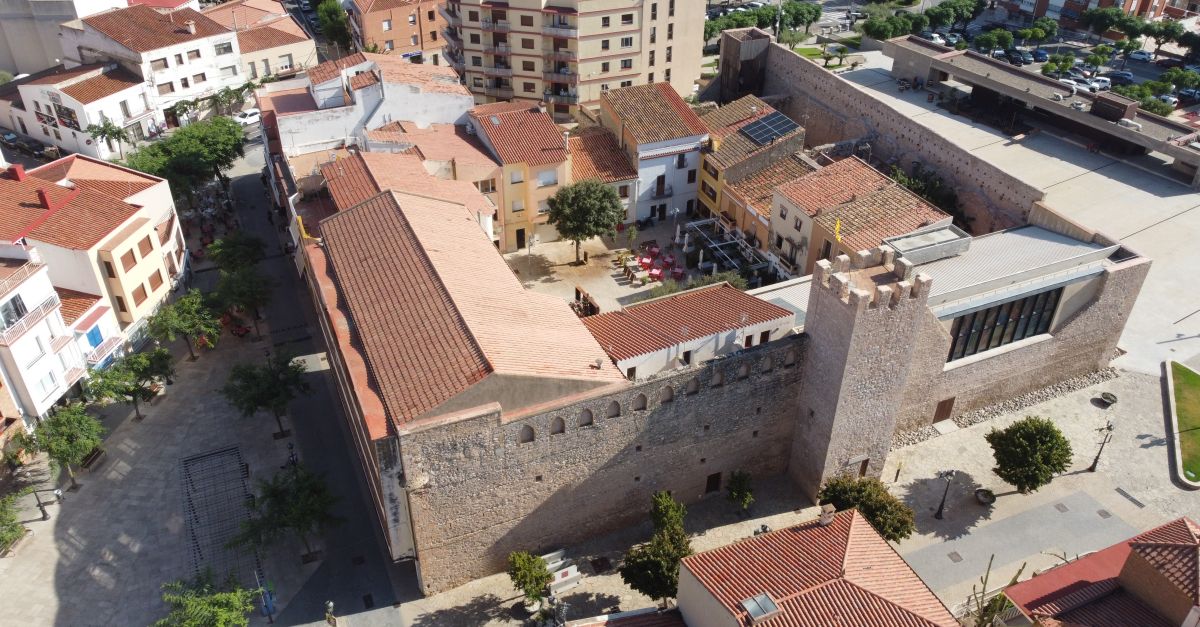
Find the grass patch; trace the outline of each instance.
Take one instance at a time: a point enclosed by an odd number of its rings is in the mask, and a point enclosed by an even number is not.
[[[703,67],[717,67],[718,63],[718,60],[713,60],[713,61],[703,64],[702,68]]]
[[[1178,363],[1172,363],[1172,376],[1174,388],[1178,433],[1181,451],[1182,463],[1186,479],[1200,482],[1200,374]]]
[[[841,40],[842,44],[854,49],[860,49],[862,45],[862,38],[861,34],[856,36],[852,37]]]
[[[827,69],[831,70],[842,67],[843,64],[836,63],[836,57],[830,61],[829,65],[825,66],[825,60],[822,56],[822,52],[821,48],[801,47],[792,51],[798,54],[820,64]]]

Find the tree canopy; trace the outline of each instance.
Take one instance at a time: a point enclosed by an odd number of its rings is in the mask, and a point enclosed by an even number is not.
[[[130,137],[127,131],[107,118],[104,118],[100,124],[91,124],[86,127],[85,131],[94,140],[108,143],[111,150],[111,141],[115,141],[117,145],[120,157],[124,159],[123,148],[123,144],[130,141]]]
[[[128,400],[133,403],[136,417],[141,418],[140,403],[152,400],[155,395],[153,386],[159,378],[168,379],[174,376],[171,353],[165,348],[159,347],[147,352],[132,353],[117,359],[106,368],[93,370],[86,386],[88,393],[96,397],[122,402]]]
[[[738,470],[731,472],[727,486],[727,498],[737,506],[740,511],[748,510],[751,504],[755,502],[750,473]]]
[[[249,623],[248,614],[254,610],[254,597],[260,591],[242,589],[231,579],[223,586],[215,586],[210,572],[206,572],[194,580],[186,581],[181,580],[167,583],[162,586],[162,600],[171,608],[168,616],[154,623],[154,627],[246,627]]]
[[[247,417],[252,416],[260,410],[267,410],[272,413],[279,427],[279,433],[284,433],[281,417],[287,410],[288,404],[300,394],[308,392],[310,387],[303,377],[305,370],[303,365],[282,354],[274,354],[262,365],[244,363],[233,366],[227,383],[222,389],[222,393],[237,410]]]
[[[178,335],[186,340],[192,360],[196,358],[192,343],[208,347],[214,346],[221,333],[221,323],[215,314],[206,304],[200,290],[193,289],[174,302],[164,304],[148,321],[147,328],[152,337],[162,341],[174,341]]]
[[[240,125],[229,117],[217,116],[207,120],[193,123],[179,129],[165,139],[149,144],[130,154],[125,163],[130,167],[168,180],[174,193],[190,196],[191,190],[219,175],[231,167],[238,158],[243,155],[244,134]]]
[[[337,500],[323,479],[297,462],[276,473],[271,479],[258,481],[258,493],[253,502],[250,519],[242,522],[240,532],[229,542],[230,546],[267,546],[288,533],[295,533],[302,541],[308,554],[312,552],[309,536],[340,523],[342,519],[331,512]]]
[[[261,238],[242,231],[237,231],[215,241],[207,248],[207,254],[220,269],[228,271],[236,271],[255,264],[265,257],[265,244]]]
[[[106,430],[100,422],[86,412],[85,406],[81,403],[72,403],[55,411],[47,418],[38,423],[31,436],[21,436],[21,445],[31,452],[45,452],[55,464],[65,467],[73,485],[76,485],[73,468],[81,464],[85,457],[100,445]]]
[[[317,14],[318,20],[327,39],[336,44],[347,54],[351,51],[352,38],[347,13],[338,0],[323,0],[317,7]]]
[[[509,554],[507,572],[515,588],[522,592],[526,600],[532,603],[543,599],[545,588],[553,580],[546,563],[541,557],[533,555],[526,551],[518,551]]]
[[[593,237],[615,233],[615,226],[625,220],[625,210],[615,190],[611,187],[595,180],[585,180],[560,187],[556,193],[548,199],[549,211],[548,222],[555,226],[561,236],[575,243],[576,262],[580,261],[580,245],[582,241]]]
[[[257,322],[260,318],[260,310],[271,302],[273,285],[272,281],[253,266],[243,266],[242,268],[232,271],[221,270],[216,290],[217,299],[227,308],[231,307],[251,312],[256,335],[260,335]]]
[[[684,505],[674,500],[668,492],[660,491],[653,494],[650,515],[655,530],[649,543],[637,546],[628,552],[619,570],[622,580],[633,589],[654,599],[661,600],[673,597],[677,594],[679,561],[693,553],[683,523],[686,512]]]
[[[897,542],[909,537],[915,530],[915,520],[914,513],[908,506],[891,494],[879,479],[871,477],[863,477],[838,476],[829,479],[820,489],[818,499],[820,504],[831,503],[839,511],[856,508],[885,540]]]
[[[993,470],[1002,479],[1013,486],[1023,495],[1050,483],[1054,475],[1064,472],[1072,460],[1072,450],[1070,442],[1050,420],[1035,416],[1029,416],[1014,423],[1002,430],[993,429],[984,437],[993,450],[996,466]]]
[[[1095,33],[1098,38],[1121,23],[1125,16],[1124,12],[1121,8],[1112,6],[1103,8],[1091,8],[1081,12],[1079,21],[1089,29],[1089,33]]]

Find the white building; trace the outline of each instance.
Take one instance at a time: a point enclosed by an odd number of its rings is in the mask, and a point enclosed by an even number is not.
[[[194,100],[210,97],[222,88],[240,86],[248,80],[242,73],[238,38],[234,32],[193,9],[185,8],[163,14],[144,4],[100,13],[62,25],[60,36],[64,64],[69,67],[98,63],[116,63],[149,84],[154,108],[162,112],[169,127],[179,121],[172,107],[181,100]]]
[[[4,0],[0,5],[0,70],[6,70],[15,75],[23,73],[32,74],[60,64],[63,50],[58,41],[59,25],[104,10],[126,6],[126,0],[58,0],[51,2],[43,0]]]
[[[434,124],[465,124],[468,110],[473,106],[473,97],[460,83],[456,73],[450,67],[408,63],[405,59],[378,54],[359,53],[334,61],[326,62],[308,70],[304,77],[263,85],[255,94],[263,116],[263,135],[280,143],[282,154],[290,156],[352,145],[365,145],[365,133],[393,121],[410,122],[421,128]],[[270,142],[264,142],[264,149],[270,151]]]
[[[100,125],[106,119],[125,129],[133,143],[145,139],[163,119],[152,106],[153,98],[145,82],[127,70],[114,63],[85,65],[67,69],[60,66],[17,81],[0,96],[0,118],[6,126],[44,142],[56,145],[66,150],[105,160],[121,158],[130,146],[93,139],[85,130],[92,124]]]
[[[315,44],[304,29],[278,0],[232,0],[206,8],[202,14],[237,33],[238,47],[241,57],[241,73],[248,80],[258,80],[270,76],[287,77],[319,63]]]
[[[792,311],[745,293],[724,282],[632,304],[621,310],[582,318],[584,323],[628,380],[640,380],[666,371],[702,363],[717,357],[783,337],[791,333],[795,325],[795,316]]]
[[[613,89],[601,95],[600,122],[613,131],[637,167],[638,177],[629,221],[650,218],[664,220],[678,211],[680,215],[691,215],[696,208],[699,170],[701,163],[701,149],[709,138],[708,128],[667,82]]]

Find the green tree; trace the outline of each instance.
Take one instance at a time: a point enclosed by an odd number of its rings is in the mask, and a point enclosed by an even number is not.
[[[209,102],[215,113],[220,114],[225,114],[231,112],[234,104],[238,103],[238,95],[236,91],[229,87],[224,87],[216,92],[213,96],[210,97]]]
[[[1089,34],[1095,33],[1098,38],[1102,38],[1104,34],[1122,22],[1125,13],[1119,7],[1107,7],[1105,8],[1091,8],[1082,12],[1080,16],[1080,22],[1085,25],[1088,29]]]
[[[1058,34],[1058,23],[1052,18],[1043,16],[1036,19],[1032,22],[1032,28],[1039,29],[1043,32],[1043,40],[1050,40],[1056,38]]]
[[[704,41],[709,41],[715,37],[721,32],[729,27],[728,23],[723,16],[718,18],[704,21]]]
[[[261,238],[242,231],[237,231],[213,242],[207,249],[208,256],[220,269],[228,271],[236,271],[255,265],[265,257],[265,244]]]
[[[753,489],[750,474],[739,470],[731,472],[727,487],[727,497],[732,502],[743,512],[749,509],[750,505],[755,501],[753,493]]]
[[[912,510],[889,492],[886,487],[879,479],[871,477],[858,478],[847,476],[837,476],[829,479],[820,489],[818,499],[820,504],[832,503],[838,511],[856,508],[884,539],[895,543],[911,536],[915,529],[915,518]]]
[[[275,354],[263,365],[244,363],[233,366],[228,381],[221,391],[232,405],[248,418],[261,410],[269,410],[276,420],[279,430],[275,437],[284,437],[287,433],[282,426],[282,415],[287,412],[288,404],[300,394],[309,392],[310,387],[304,376],[305,370],[303,365],[282,354]]]
[[[1013,33],[1007,30],[998,28],[991,31],[991,33],[995,39],[996,47],[1006,50],[1008,50],[1012,48],[1014,44],[1014,38]]]
[[[664,491],[654,493],[652,499],[651,518],[655,531],[649,543],[635,547],[628,552],[619,570],[622,580],[634,590],[659,601],[676,596],[680,560],[693,553],[683,523],[687,509]]]
[[[186,171],[195,171],[198,180],[207,180],[220,175],[224,170],[228,170],[244,153],[244,133],[240,125],[230,117],[218,116],[207,120],[191,124],[178,130],[165,141],[172,158],[171,167]]]
[[[748,284],[745,278],[733,270],[719,273],[699,276],[689,280],[686,284],[686,289],[693,289],[723,282],[727,282],[736,289],[743,290],[748,289]],[[647,292],[647,298],[656,298],[680,291],[685,287],[674,280],[667,279]]]
[[[317,13],[318,19],[326,38],[347,52],[351,51],[351,32],[346,12],[338,0],[324,0],[317,6]]]
[[[177,117],[187,122],[191,121],[190,115],[199,109],[199,105],[196,100],[181,99],[176,101],[172,108],[174,110]]]
[[[861,30],[865,36],[881,41],[886,40],[894,36],[892,30],[892,25],[884,18],[871,18],[862,23]]]
[[[923,13],[929,21],[929,26],[934,29],[948,27],[956,21],[956,13],[952,7],[943,5],[935,5]]]
[[[1110,60],[1114,51],[1113,47],[1106,45],[1098,45],[1093,49],[1092,53],[1085,57],[1085,62],[1100,70]]]
[[[1070,443],[1052,421],[1036,416],[1031,416],[1020,420],[1002,430],[993,429],[984,437],[993,449],[996,466],[993,470],[1000,478],[1016,487],[1020,493],[1026,494],[1050,483],[1054,475],[1064,472],[1071,462],[1072,450]]]
[[[270,279],[259,272],[252,265],[233,271],[221,270],[216,290],[217,298],[225,307],[237,309],[251,313],[256,336],[261,337],[258,324],[261,309],[269,304],[272,298],[273,285]]]
[[[86,412],[85,406],[81,403],[74,403],[58,409],[35,427],[32,436],[24,435],[19,436],[21,445],[31,453],[45,452],[54,464],[65,468],[71,481],[72,487],[78,487],[73,468],[81,463],[86,456],[99,446],[106,431],[100,422]]]
[[[834,53],[838,60],[838,64],[840,65],[844,64],[844,58],[850,54],[849,49],[845,46],[838,46],[834,49]]]
[[[532,605],[541,601],[544,597],[544,593],[552,578],[546,563],[541,557],[533,555],[526,551],[519,551],[508,554],[508,574],[515,588],[521,591],[527,602]]]
[[[160,347],[147,352],[131,353],[116,360],[106,368],[91,371],[91,375],[86,384],[88,393],[98,398],[103,398],[121,402],[129,401],[133,403],[136,417],[141,420],[140,403],[152,400],[156,394],[154,387],[159,379],[170,379],[175,373],[170,352],[164,348]]]
[[[555,226],[562,237],[575,243],[576,262],[580,262],[580,245],[583,240],[602,235],[610,235],[615,232],[615,226],[624,220],[625,211],[615,190],[611,187],[596,180],[585,180],[560,187],[556,193],[548,199],[549,211],[548,222]]]
[[[182,336],[187,344],[191,360],[197,359],[192,344],[208,347],[213,347],[221,332],[221,323],[215,313],[205,304],[203,296],[198,289],[193,289],[174,302],[165,304],[148,320],[147,328],[151,336],[161,341],[174,341],[177,336]]]
[[[231,579],[223,586],[214,585],[211,571],[207,571],[190,582],[181,580],[167,583],[162,586],[162,600],[171,608],[168,616],[154,623],[154,627],[246,627],[249,623],[248,614],[254,610],[254,597],[260,591],[243,589]]]
[[[809,35],[811,26],[820,19],[822,12],[821,5],[814,2],[801,2],[790,0],[783,5],[783,27],[788,30],[797,29],[803,26],[805,35]]]
[[[123,144],[130,141],[130,137],[127,131],[107,118],[104,118],[100,124],[90,124],[85,130],[93,140],[105,142],[111,151],[112,143],[115,140],[119,152],[119,156],[123,161]]]
[[[976,49],[989,55],[997,46],[997,39],[993,33],[984,32],[979,34],[974,38],[973,43]]]
[[[1160,81],[1147,81],[1140,84],[1113,86],[1112,91],[1139,101],[1140,110],[1162,116],[1167,116],[1174,110],[1173,106],[1158,99],[1158,96],[1169,93],[1174,89],[1172,84]]]
[[[323,479],[298,463],[276,473],[270,480],[258,481],[258,493],[254,499],[250,518],[242,523],[240,532],[229,542],[229,546],[267,546],[288,533],[295,533],[303,542],[307,554],[313,553],[309,536],[325,530],[343,521],[331,511],[337,500]]]
[[[1195,59],[1200,56],[1200,33],[1188,31],[1179,37],[1178,41],[1179,45],[1187,49],[1187,58],[1191,59]]]
[[[788,46],[789,50],[794,50],[795,47],[807,39],[808,35],[795,30],[783,30],[778,38],[778,43]]]
[[[0,497],[0,554],[26,534],[26,527],[19,521],[19,513],[16,500],[28,491],[20,491]]]
[[[1115,26],[1116,29],[1126,36],[1124,38],[1138,38],[1148,34],[1148,32],[1152,27],[1152,25],[1139,16],[1130,14],[1122,16]]]
[[[0,85],[6,84],[12,81],[14,77],[11,73],[6,71],[0,70]]]
[[[1129,39],[1127,38],[1115,43],[1115,47],[1122,58],[1121,70],[1125,68],[1132,53],[1138,50],[1142,49],[1143,43],[1140,39]]]

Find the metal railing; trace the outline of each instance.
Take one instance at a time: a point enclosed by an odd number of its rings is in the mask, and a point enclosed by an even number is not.
[[[0,297],[12,290],[44,265],[40,263],[26,262],[11,275],[0,281]]]
[[[566,94],[544,93],[544,97],[547,101],[566,104],[573,104],[579,101],[578,95]]]
[[[543,26],[543,34],[550,36],[562,38],[572,38],[577,37],[578,33],[577,27],[566,24],[548,24]]]
[[[510,44],[505,43],[503,44],[494,44],[483,47],[484,54],[499,55],[508,55],[512,52]]]
[[[512,76],[512,68],[504,66],[485,66],[481,68],[483,73],[490,76],[500,76],[507,77]]]
[[[651,194],[651,198],[658,199],[673,196],[673,188],[671,184],[666,184],[659,188],[655,188]]]
[[[487,95],[495,97],[510,98],[512,97],[514,93],[512,87],[485,86],[484,91]]]
[[[561,49],[556,50],[552,49],[543,49],[543,56],[548,59],[568,61],[576,61],[578,57],[577,53],[571,50]]]
[[[488,19],[481,20],[481,29],[485,31],[500,32],[508,32],[512,25],[506,21],[495,21]]]
[[[119,336],[113,336],[104,340],[101,344],[96,347],[87,355],[86,360],[89,365],[100,363],[118,347],[122,345],[123,339]]]
[[[9,346],[19,338],[34,325],[59,307],[60,303],[57,293],[52,293],[45,301],[36,308],[29,311],[13,325],[0,332],[0,345]]]
[[[461,19],[459,15],[451,10],[444,4],[439,4],[437,8],[439,12],[447,22],[449,24],[455,26],[459,25],[461,23]]]
[[[573,85],[578,84],[579,80],[579,75],[575,73],[568,73],[547,71],[543,73],[544,80],[551,82],[568,84]]]

